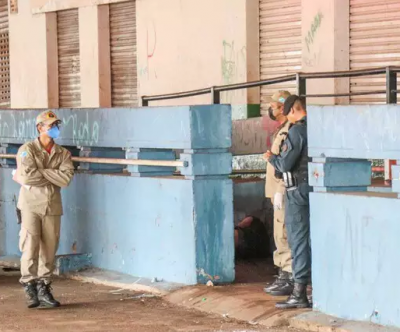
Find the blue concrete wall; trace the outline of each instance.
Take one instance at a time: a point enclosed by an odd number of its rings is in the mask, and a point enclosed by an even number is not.
[[[76,110],[64,109],[55,111],[63,122],[62,135],[56,143],[71,147],[85,147],[84,153],[90,150],[102,151],[106,148],[127,149],[127,158],[133,158],[132,149],[184,149],[189,164],[180,170],[187,177],[131,177],[124,175],[76,174],[71,186],[62,191],[64,207],[61,242],[58,254],[82,253],[91,254],[93,266],[142,277],[163,279],[167,281],[191,284],[211,280],[222,283],[234,281],[233,202],[232,181],[228,178],[231,168],[231,154],[227,152],[231,145],[232,124],[230,106],[222,105],[194,106],[124,109],[92,109]],[[0,238],[3,254],[18,254],[18,235],[19,227],[16,223],[15,206],[19,186],[11,180],[11,168],[1,168],[0,173]],[[0,143],[21,144],[36,137],[35,118],[40,110],[0,110]]]
[[[310,106],[307,108],[308,112],[308,130],[309,156],[314,157],[327,157],[350,158],[373,159],[400,159],[400,105],[354,105],[350,106]]]
[[[231,282],[234,278],[233,219],[232,184],[231,180],[190,180],[166,178],[141,178],[113,175],[99,175],[77,174],[70,187],[63,191],[64,213],[59,254],[82,253],[91,253],[94,266],[142,277],[152,278],[157,277],[167,281],[193,284],[206,279],[205,274],[215,277],[217,282]],[[18,245],[18,235],[19,227],[16,223],[14,198],[20,187],[11,180],[11,169],[0,169],[0,180],[2,184],[0,194],[0,220],[7,223],[6,234],[6,254],[19,254]]]
[[[310,168],[310,184],[314,186],[314,193],[310,194],[311,216],[311,232],[314,308],[328,314],[347,319],[361,320],[391,326],[400,327],[400,307],[398,303],[400,292],[398,285],[400,241],[400,226],[398,214],[400,207],[400,201],[396,192],[362,192],[356,193],[355,190],[367,190],[362,187],[370,184],[370,168],[367,162],[359,163],[356,159],[400,159],[400,105],[357,105],[353,106],[308,106],[308,131],[309,155],[314,161]],[[337,159],[332,164],[337,170],[327,172],[326,165],[317,165],[318,158],[351,158],[351,160]],[[400,191],[397,181],[398,167],[394,165],[394,180],[393,191]],[[332,193],[315,192],[324,190],[343,191]],[[341,163],[340,168],[335,162]],[[327,179],[328,174],[332,179]]]
[[[227,105],[201,105],[198,106],[162,107],[129,109],[125,108],[99,109],[87,109],[77,110],[65,109],[55,110],[56,115],[63,121],[61,135],[57,142],[62,145],[73,146],[124,148],[132,147],[137,148],[199,149],[216,148],[230,148],[232,127],[231,114],[231,108]],[[22,144],[28,140],[36,138],[35,118],[41,110],[0,110],[0,143]]]
[[[365,193],[357,195],[325,193],[312,193],[310,197],[311,207],[311,238],[313,258],[313,294],[314,308],[328,314],[348,319],[369,321],[380,324],[400,327],[400,307],[398,301],[400,297],[400,289],[398,285],[398,278],[400,271],[399,257],[400,249],[400,224],[398,214],[400,210],[400,200],[396,199],[394,194],[380,195],[372,193]]]

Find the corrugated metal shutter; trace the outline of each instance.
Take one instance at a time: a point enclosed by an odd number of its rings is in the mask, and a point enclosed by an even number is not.
[[[110,39],[111,61],[112,98],[112,106],[119,107],[137,106],[138,102],[137,93],[137,50],[136,46],[137,42],[136,35],[136,1],[130,1],[128,2],[110,4]]]
[[[350,0],[350,68],[354,70],[374,67],[395,66],[400,66],[400,0]],[[385,90],[385,75],[351,78],[350,82],[351,84],[350,88],[351,92]],[[376,103],[385,103],[386,99],[385,94],[373,94],[375,95],[355,96],[351,96],[351,103],[355,104]],[[400,87],[400,78],[397,85]]]
[[[266,79],[288,75],[301,71],[301,64],[302,60],[301,55],[302,46],[301,29],[301,0],[260,0],[260,79]],[[267,100],[277,89],[284,89],[294,93],[296,92],[296,82],[287,82],[287,83],[265,86],[261,88],[261,110],[263,114],[266,110]]]
[[[9,28],[8,5],[8,0],[0,0],[0,108],[6,108],[10,107],[10,75],[9,52]]]
[[[73,9],[71,10],[61,11],[57,12],[58,55],[59,71],[59,107],[77,108],[81,106],[81,91],[80,68],[79,35],[79,14],[77,9]]]

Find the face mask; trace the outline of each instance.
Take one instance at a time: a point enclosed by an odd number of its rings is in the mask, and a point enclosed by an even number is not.
[[[274,121],[275,121],[277,120],[274,114],[273,113],[273,109],[270,107],[268,110],[268,114],[270,119]]]
[[[51,138],[53,139],[57,139],[59,137],[60,133],[59,127],[55,126],[53,127],[47,131],[47,135]]]

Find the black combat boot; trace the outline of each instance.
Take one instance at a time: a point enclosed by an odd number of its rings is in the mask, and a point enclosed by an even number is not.
[[[264,288],[264,291],[269,294],[274,290],[278,289],[285,285],[289,279],[290,280],[292,278],[290,273],[280,270],[279,274],[276,280],[272,284],[268,285]],[[291,293],[287,294],[288,295],[292,294]]]
[[[51,285],[50,283],[46,284],[44,281],[40,281],[37,286],[38,294],[38,298],[40,302],[41,305],[54,308],[60,306],[59,302],[55,300],[51,292],[52,290]]]
[[[25,294],[27,302],[27,307],[30,308],[35,308],[39,306],[40,304],[39,299],[38,301],[38,296],[37,292],[36,283],[35,281],[33,281],[26,283],[22,283],[23,286],[25,291]]]
[[[286,271],[286,274],[283,279],[282,278],[279,286],[275,288],[270,290],[269,294],[273,296],[288,296],[292,294],[294,286],[293,276],[292,273],[287,273]]]
[[[276,308],[281,309],[287,309],[306,308],[310,307],[310,305],[307,296],[307,285],[305,284],[295,283],[294,286],[293,292],[288,299],[284,302],[280,302],[276,303]]]

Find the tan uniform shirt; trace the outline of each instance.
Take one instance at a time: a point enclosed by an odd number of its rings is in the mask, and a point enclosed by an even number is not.
[[[62,215],[63,213],[60,188],[68,186],[74,175],[74,169],[70,152],[64,148],[56,144],[54,145],[50,154],[45,150],[38,139],[25,144],[18,150],[17,161],[18,168],[17,173],[20,181],[23,185],[21,188],[18,203],[18,208],[23,211],[27,211],[43,215]]]
[[[266,182],[265,193],[266,198],[273,198],[276,193],[280,193],[285,194],[285,188],[284,183],[282,179],[277,179],[275,176],[275,169],[271,164],[267,162]],[[274,154],[280,154],[280,149],[282,142],[286,139],[290,124],[290,122],[288,121],[279,128],[274,136],[274,139],[272,144],[271,151]]]

